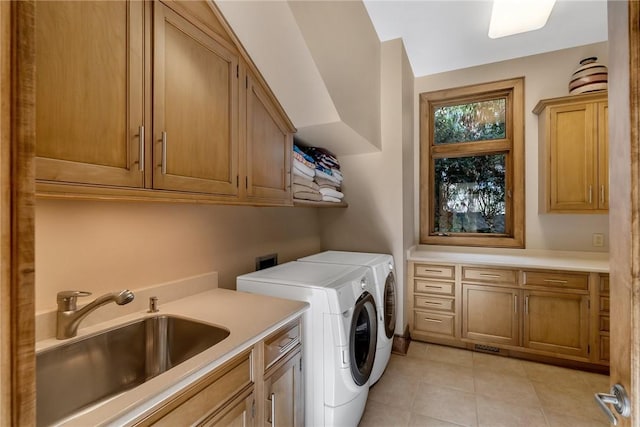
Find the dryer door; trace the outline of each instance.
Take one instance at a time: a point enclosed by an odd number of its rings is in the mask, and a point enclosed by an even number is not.
[[[377,318],[374,297],[366,291],[358,300],[355,305],[351,324],[349,345],[350,361],[352,376],[356,384],[360,386],[366,384],[369,379],[373,366],[377,342]]]
[[[384,308],[384,324],[386,337],[390,339],[393,337],[395,328],[397,308],[396,307],[396,285],[393,271],[390,271],[386,279],[384,290],[384,296],[383,300]]]

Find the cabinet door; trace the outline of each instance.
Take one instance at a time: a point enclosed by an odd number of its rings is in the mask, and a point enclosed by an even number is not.
[[[301,366],[301,353],[299,351],[285,363],[265,376],[265,419],[264,426],[271,426],[284,427],[295,426],[302,426],[304,422],[304,401]]]
[[[462,334],[463,338],[484,342],[513,345],[519,345],[519,303],[520,291],[508,288],[462,284],[463,293]]]
[[[589,333],[588,326],[589,312],[587,295],[557,293],[553,292],[531,291],[524,291],[525,306],[523,346],[529,348],[554,353],[574,356],[587,357],[588,353],[588,339]]]
[[[80,1],[35,2],[36,38],[36,175],[38,180],[135,187],[143,187],[143,172],[140,163],[145,145],[140,130],[143,125],[144,96],[143,85],[144,73],[143,54],[144,2],[134,1],[85,2]]]
[[[247,173],[245,185],[248,199],[264,199],[292,204],[290,182],[292,142],[292,135],[274,107],[272,101],[249,74],[246,81],[247,85],[246,94],[246,163]]]
[[[550,210],[593,210],[597,205],[596,180],[597,153],[594,148],[597,136],[595,122],[597,112],[593,103],[582,103],[584,104],[567,105],[550,107],[549,161],[550,165]]]
[[[601,102],[597,104],[598,110],[598,195],[598,209],[605,210],[609,210],[609,187],[608,148],[609,144],[608,137],[608,106],[607,102]]]
[[[237,195],[237,167],[238,139],[237,134],[238,112],[238,68],[237,55],[216,41],[213,36],[205,32],[160,3],[154,2],[154,138],[153,142],[154,164],[153,187],[159,189],[226,195]]]

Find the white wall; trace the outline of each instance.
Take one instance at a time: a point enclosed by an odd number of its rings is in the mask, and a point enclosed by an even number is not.
[[[606,65],[608,58],[608,46],[606,42],[511,60],[439,74],[417,78],[415,82],[415,105],[417,105],[419,93],[499,80],[521,76],[525,76],[525,116],[526,210],[525,215],[526,233],[525,240],[527,248],[538,249],[595,251],[607,252],[609,248],[608,229],[608,215],[599,215],[539,214],[538,203],[538,125],[537,116],[531,112],[540,99],[550,98],[568,95],[568,83],[573,72],[579,65],[579,59],[591,56],[597,56],[600,62]],[[415,114],[415,162],[417,172],[419,165],[419,119],[417,108]],[[592,246],[592,233],[603,233],[605,237],[605,247],[598,248]],[[417,221],[419,209],[418,203],[419,177],[416,171],[414,188],[416,220]],[[414,229],[416,242],[420,225],[416,223]]]
[[[404,318],[404,293],[406,249],[413,244],[413,201],[411,196],[413,181],[413,142],[412,131],[413,109],[413,75],[401,41],[397,39],[382,44],[381,57],[381,150],[373,153],[343,156],[339,158],[345,178],[343,188],[349,209],[325,209],[320,212],[321,233],[323,249],[389,253],[395,257],[398,290],[399,315],[396,325],[396,333],[401,333],[406,322]],[[408,169],[403,172],[404,165]]]
[[[56,292],[69,289],[88,290],[97,295],[110,291],[127,288],[134,290],[212,271],[219,272],[219,287],[235,289],[235,276],[255,270],[255,257],[277,252],[280,263],[320,251],[320,235],[316,209],[298,208],[274,208],[146,203],[98,202],[38,199],[36,209],[36,311],[54,308]]]

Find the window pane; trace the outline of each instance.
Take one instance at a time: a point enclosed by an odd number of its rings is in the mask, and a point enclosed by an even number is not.
[[[491,100],[436,108],[434,112],[434,144],[441,144],[476,141],[505,138],[505,118],[506,98]]]
[[[497,154],[466,157],[434,159],[435,166],[434,199],[434,233],[490,233],[505,234],[505,166],[506,154]]]

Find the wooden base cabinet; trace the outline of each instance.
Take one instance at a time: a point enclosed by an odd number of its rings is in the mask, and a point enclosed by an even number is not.
[[[543,361],[554,360],[561,363],[601,370],[608,364],[609,324],[608,275],[588,272],[533,269],[524,269],[469,265],[434,265],[423,263],[409,262],[410,277],[409,298],[410,319],[409,326],[411,339],[527,358]]]
[[[176,426],[181,425],[246,427],[265,425],[283,427],[301,427],[304,423],[304,395],[302,365],[302,349],[300,333],[300,318],[283,327],[247,351],[229,361],[160,404],[135,422],[134,426]]]

